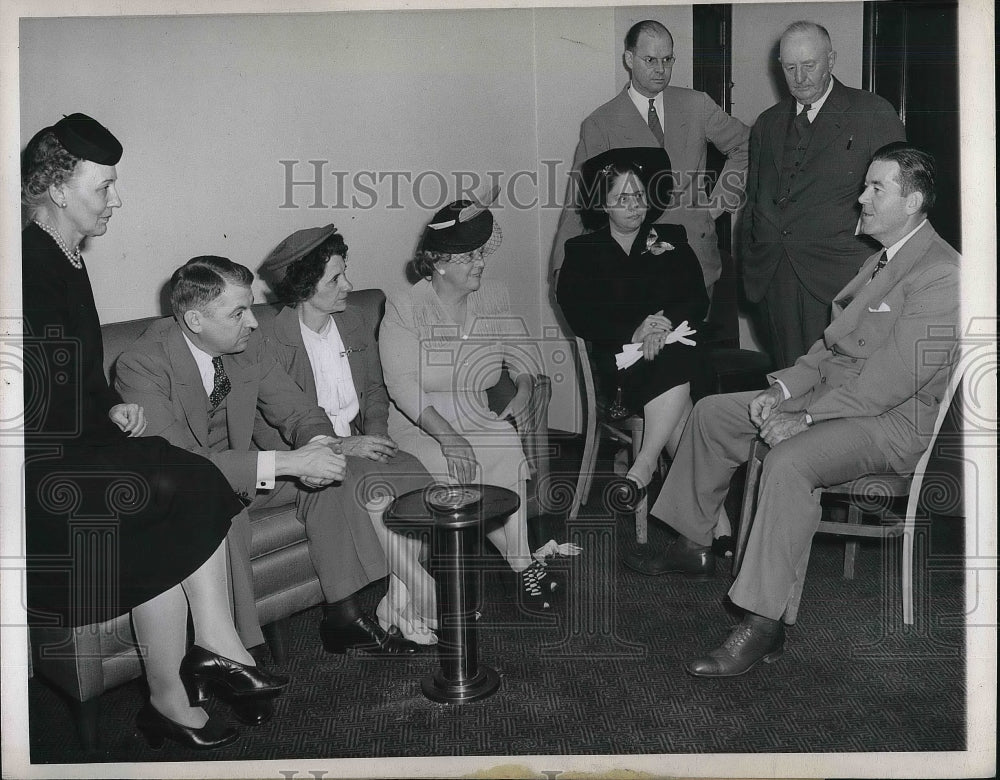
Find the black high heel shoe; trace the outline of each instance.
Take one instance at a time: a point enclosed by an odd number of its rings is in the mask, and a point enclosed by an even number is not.
[[[210,718],[202,728],[195,728],[182,725],[166,717],[153,707],[148,700],[138,714],[136,720],[136,727],[142,734],[151,748],[155,750],[161,749],[166,739],[172,740],[186,747],[198,750],[210,750],[230,744],[238,738],[239,733],[234,727],[223,725]]]
[[[288,684],[289,680],[286,676],[271,673],[252,665],[245,665],[211,652],[195,644],[182,659],[179,674],[193,706],[207,701],[209,687],[213,688],[227,700],[236,699],[244,704],[256,697],[270,697],[278,695]]]
[[[604,492],[606,506],[615,512],[622,513],[634,512],[642,500],[647,494],[646,486],[640,487],[637,483],[630,479],[623,477],[614,477],[608,484]]]

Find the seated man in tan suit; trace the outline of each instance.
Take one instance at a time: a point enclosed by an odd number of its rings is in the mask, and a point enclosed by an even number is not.
[[[416,652],[415,643],[390,635],[356,605],[353,593],[387,574],[386,560],[372,523],[364,513],[344,513],[338,491],[345,472],[345,457],[340,453],[333,425],[322,409],[309,399],[265,348],[251,309],[253,275],[248,269],[223,257],[195,257],[173,274],[170,287],[174,317],[154,323],[117,362],[117,388],[124,399],[143,406],[148,424],[146,434],[162,436],[173,444],[205,456],[218,466],[238,494],[251,508],[295,502],[306,529],[310,553],[327,602],[320,630],[325,650],[343,653],[348,647],[388,654]],[[295,448],[281,451],[255,451],[252,442],[257,411]]]
[[[762,660],[772,662],[782,654],[785,636],[782,616],[800,594],[812,539],[821,517],[818,489],[877,472],[910,473],[927,446],[954,358],[959,326],[959,255],[935,233],[926,216],[935,201],[933,160],[929,155],[898,141],[876,151],[866,174],[862,203],[862,229],[886,248],[869,259],[834,299],[834,317],[821,339],[791,367],[772,374],[767,391],[711,396],[696,404],[661,493],[651,512],[681,533],[677,541],[657,553],[626,557],[626,565],[648,575],[675,573],[706,578],[715,572],[710,543],[733,471],[746,459],[751,441],[757,435],[773,448],[764,460],[758,505],[741,570],[728,595],[747,614],[723,645],[690,661],[685,668],[696,677],[727,677],[742,674]]]

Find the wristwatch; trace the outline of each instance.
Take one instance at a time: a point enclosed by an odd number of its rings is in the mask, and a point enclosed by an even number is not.
[[[809,413],[808,411],[804,411],[805,417],[805,421],[807,426],[812,426],[813,424],[813,419]]]

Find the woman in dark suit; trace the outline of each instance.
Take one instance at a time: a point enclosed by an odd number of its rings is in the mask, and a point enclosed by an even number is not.
[[[289,681],[257,668],[238,638],[230,612],[224,541],[232,519],[243,507],[220,472],[206,459],[171,446],[160,437],[140,438],[146,424],[141,406],[123,403],[105,379],[100,325],[81,249],[84,240],[104,234],[114,209],[121,206],[116,181],[122,146],[108,130],[90,117],[75,113],[33,136],[22,156],[22,201],[31,219],[22,233],[24,352],[26,527],[28,619],[31,624],[75,626],[104,622],[130,611],[151,697],[138,714],[136,725],[155,749],[167,738],[192,748],[209,749],[233,742],[238,731],[211,718],[201,706],[210,687],[228,699],[241,719],[257,724],[270,717],[270,701]],[[195,645],[187,651],[188,614],[194,625]]]
[[[584,164],[584,214],[595,230],[565,242],[565,261],[558,278],[557,297],[567,321],[575,334],[592,344],[594,367],[602,386],[616,392],[627,410],[644,415],[643,444],[625,479],[615,482],[612,498],[632,509],[644,494],[663,448],[672,456],[691,408],[690,383],[698,371],[699,350],[689,335],[690,327],[704,318],[709,303],[700,266],[681,225],[651,224],[663,209],[655,196],[651,205],[646,193],[669,191],[670,162],[662,149],[613,149]],[[618,371],[615,356],[628,344],[641,345],[641,358],[632,365]]]

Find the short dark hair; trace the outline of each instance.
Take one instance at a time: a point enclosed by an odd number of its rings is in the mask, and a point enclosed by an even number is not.
[[[932,155],[906,142],[900,141],[884,145],[874,153],[872,161],[895,162],[900,167],[897,180],[904,198],[916,191],[923,196],[921,212],[927,214],[936,203],[935,162]]]
[[[609,164],[596,171],[591,181],[581,185],[578,191],[578,210],[585,227],[590,230],[597,230],[606,226],[610,220],[606,211],[608,196],[615,182],[623,175],[632,174],[646,192],[646,187],[639,166],[631,162],[622,161]]]
[[[178,320],[182,320],[186,312],[195,309],[202,309],[220,296],[228,283],[249,288],[254,277],[249,269],[224,257],[214,256],[198,256],[190,260],[175,271],[170,279],[170,300],[173,313]]]
[[[338,255],[346,261],[348,248],[341,234],[335,231],[329,237],[305,255],[288,265],[282,278],[274,283],[274,290],[279,299],[287,305],[293,306],[308,299],[315,293],[317,284],[324,274],[326,265],[333,256]]]
[[[453,255],[449,253],[432,250],[422,249],[418,249],[412,261],[412,266],[413,270],[419,277],[428,278],[432,276],[434,272],[436,264],[442,261],[449,262]]]
[[[625,39],[625,51],[634,52],[638,41],[639,36],[643,33],[654,36],[666,35],[673,44],[673,39],[669,30],[660,22],[653,20],[643,20],[632,26],[627,33]]]
[[[42,204],[50,186],[62,184],[71,178],[81,159],[69,153],[51,130],[36,135],[27,145],[21,156],[21,196],[22,204],[29,209],[34,210]]]

